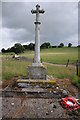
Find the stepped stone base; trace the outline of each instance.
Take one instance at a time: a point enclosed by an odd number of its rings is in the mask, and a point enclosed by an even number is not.
[[[46,69],[42,66],[32,66],[28,67],[28,78],[31,79],[42,79],[46,80]]]

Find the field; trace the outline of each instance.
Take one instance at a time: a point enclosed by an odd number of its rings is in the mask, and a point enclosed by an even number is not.
[[[55,48],[45,49],[41,50],[41,57],[43,62],[51,63],[56,64],[66,64],[68,59],[69,59],[70,63],[68,64],[75,64],[77,59],[78,59],[78,48],[68,48],[64,47],[66,48]],[[25,68],[29,65],[31,65],[31,62],[27,61],[22,61],[13,59],[12,56],[13,55],[7,54],[3,55],[2,56],[3,61],[2,64],[2,79],[5,80],[9,80],[13,77],[18,76],[26,76],[27,74],[27,68]],[[63,79],[66,78],[72,80],[72,82],[78,86],[79,88],[80,86],[78,83],[78,77],[76,75],[76,71],[74,66],[72,67],[68,66],[70,67],[58,66],[52,66],[54,65],[44,63],[45,68],[46,66],[47,71],[47,75],[50,75],[54,77],[55,78]],[[28,58],[33,59],[34,57],[34,51],[25,51],[24,53],[20,54],[20,56],[24,56]]]
[[[26,67],[31,64],[29,63],[24,61],[24,62],[16,60],[15,60],[9,59],[11,60],[3,60],[2,67],[2,79],[5,80],[5,79],[8,80],[12,78],[12,77],[19,76],[26,76],[27,71]]]
[[[76,61],[78,58],[78,48],[75,47],[71,48],[63,47],[65,48],[57,48],[43,49],[41,51],[41,55],[42,61],[56,64],[66,64],[69,58],[70,64],[76,63]],[[28,57],[32,59],[34,58],[34,51],[27,51],[22,54],[20,55],[23,56]]]

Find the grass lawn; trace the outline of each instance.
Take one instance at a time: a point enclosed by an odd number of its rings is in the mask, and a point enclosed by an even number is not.
[[[30,63],[23,61],[14,60],[10,59],[11,60],[3,60],[2,65],[2,79],[4,80],[8,80],[15,76],[26,76],[27,74],[27,68],[26,67],[31,64],[32,63]]]
[[[65,47],[63,48],[56,48],[42,49],[41,51],[41,55],[40,53],[43,62],[47,62],[57,64],[66,64],[69,58],[70,64],[72,64],[76,63],[76,61],[78,58],[78,48],[76,47],[69,48]],[[19,55],[23,56],[28,57],[32,59],[34,58],[34,51],[28,51],[30,50],[26,51],[23,53]]]
[[[78,87],[80,90],[80,81],[79,83],[80,79],[79,77],[78,79],[78,75],[77,77],[75,67],[70,67],[72,68],[69,67],[65,68],[67,67],[58,66],[46,65],[47,70],[47,74],[53,76],[53,78],[65,79],[66,78],[72,81],[72,83]]]

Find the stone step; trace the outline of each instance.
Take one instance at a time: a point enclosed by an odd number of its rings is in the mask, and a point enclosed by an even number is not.
[[[52,84],[52,85],[56,84],[56,80],[40,80],[42,79],[38,80],[28,79],[19,79],[15,82],[20,83],[39,83],[37,84],[43,83]]]

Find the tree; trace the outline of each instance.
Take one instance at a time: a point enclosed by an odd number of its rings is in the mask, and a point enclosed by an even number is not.
[[[14,46],[12,48],[11,46],[10,52],[12,52],[16,53],[16,50]]]
[[[51,46],[49,42],[45,43],[47,42],[44,43],[39,47],[44,48],[50,48]]]
[[[34,50],[35,46],[35,44],[34,43],[30,43],[28,46],[28,47],[30,50]]]
[[[0,51],[2,51],[2,53],[7,52],[13,52],[17,54],[20,53],[24,52],[25,49],[20,43],[16,43],[13,47],[9,48],[6,50],[4,48]]]
[[[76,46],[80,48],[80,45]]]
[[[62,48],[61,44],[60,46],[59,44],[58,48]]]
[[[30,49],[28,47],[28,45],[24,45],[22,46],[26,49]]]
[[[62,43],[61,42],[59,46],[64,47],[64,44]]]
[[[3,47],[1,51],[3,53],[5,53],[6,51]]]
[[[14,50],[16,54],[24,52],[25,48],[19,43],[16,43],[14,46]]]
[[[52,46],[52,48],[57,48],[57,46]]]
[[[73,45],[70,43],[69,42],[68,47],[71,47]]]

